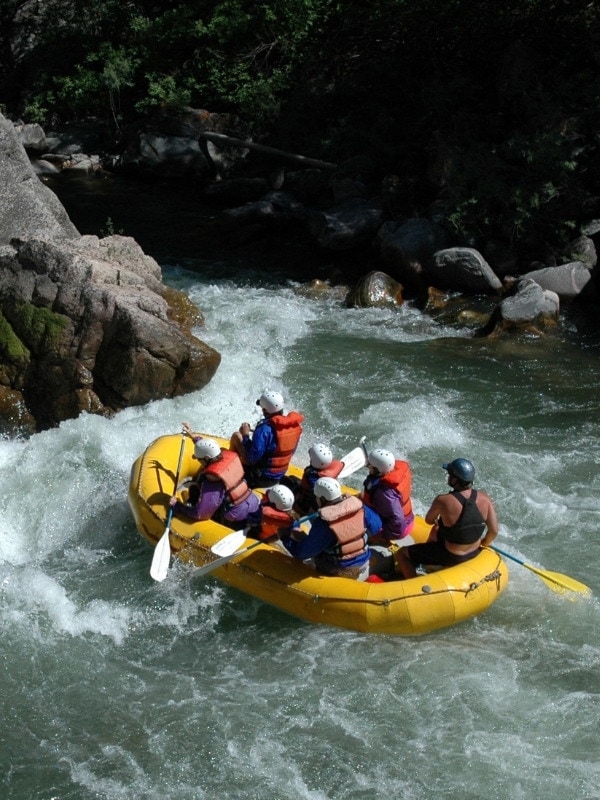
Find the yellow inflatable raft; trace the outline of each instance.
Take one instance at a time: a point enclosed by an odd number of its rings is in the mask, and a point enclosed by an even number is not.
[[[303,620],[364,632],[403,635],[416,635],[452,625],[483,612],[496,600],[507,585],[508,571],[498,554],[487,548],[463,565],[442,569],[411,579],[379,583],[359,582],[345,578],[320,576],[312,567],[289,556],[280,546],[261,543],[248,552],[232,559],[210,572],[217,579]],[[155,546],[164,534],[169,498],[173,495],[182,439],[181,435],[167,435],[156,439],[134,463],[131,471],[128,499],[138,531]],[[213,545],[232,531],[213,521],[195,522],[174,516],[170,528],[170,542],[172,554],[201,568],[217,558],[210,550]],[[196,473],[199,463],[192,459],[193,443],[187,436],[181,463],[180,480]],[[417,542],[427,539],[428,527],[422,518],[417,517],[412,537]],[[302,471],[292,466],[288,473],[298,475]],[[223,448],[229,442],[213,436]],[[245,545],[255,544],[255,540],[247,539]]]

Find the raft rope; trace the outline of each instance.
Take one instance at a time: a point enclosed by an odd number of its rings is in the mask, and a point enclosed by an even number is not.
[[[456,587],[450,587],[433,591],[427,584],[421,587],[421,592],[417,593],[385,598],[380,600],[373,598],[349,598],[345,596],[339,597],[331,595],[324,597],[319,596],[283,581],[271,575],[267,575],[241,562],[236,565],[241,569],[256,574],[274,583],[281,585],[298,594],[312,598],[314,603],[322,601],[368,604],[376,606],[388,606],[398,602],[428,596],[432,597],[439,594],[454,593],[462,594],[466,597],[486,583],[495,582],[497,591],[500,592],[500,582],[502,574],[498,568],[485,576],[478,582],[472,582],[466,590]],[[501,563],[500,558],[497,565]]]

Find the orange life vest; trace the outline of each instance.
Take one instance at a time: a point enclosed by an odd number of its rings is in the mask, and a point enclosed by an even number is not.
[[[293,521],[289,513],[278,509],[274,506],[263,499],[262,508],[261,527],[259,539],[265,539],[277,533],[280,528],[291,528]]]
[[[365,552],[366,548],[366,534],[363,504],[358,497],[351,495],[343,498],[341,502],[321,508],[319,512],[320,517],[324,520],[333,532],[338,542],[337,551],[337,556],[340,561],[350,560]]]
[[[221,454],[222,458],[207,465],[203,472],[204,475],[208,475],[216,477],[223,482],[227,495],[227,500],[234,506],[238,505],[250,496],[251,492],[245,479],[243,466],[239,457],[233,450],[222,449]]]
[[[303,415],[295,411],[290,411],[287,415],[277,414],[267,418],[267,422],[274,429],[276,440],[276,450],[268,456],[267,470],[272,473],[284,473],[287,469],[298,445],[302,432],[301,424],[304,420]]]
[[[396,490],[400,496],[401,506],[405,519],[409,519],[413,514],[411,498],[412,482],[412,476],[410,466],[407,461],[400,460],[396,460],[395,465],[392,471],[386,474],[381,476],[375,490],[380,486],[384,488],[392,488]],[[371,505],[371,498],[372,492],[365,490],[363,496],[366,504]]]

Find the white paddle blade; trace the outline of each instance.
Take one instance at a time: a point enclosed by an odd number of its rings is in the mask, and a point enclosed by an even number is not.
[[[352,450],[346,455],[342,457],[341,461],[343,462],[344,466],[338,476],[338,479],[346,477],[367,465],[367,459],[364,447],[358,446]]]
[[[158,582],[162,581],[167,577],[171,555],[169,535],[170,530],[168,526],[155,548],[150,569],[150,574],[153,579]]]
[[[226,556],[236,552],[241,545],[245,542],[246,534],[244,530],[237,530],[221,539],[211,547],[211,552],[220,557]]]

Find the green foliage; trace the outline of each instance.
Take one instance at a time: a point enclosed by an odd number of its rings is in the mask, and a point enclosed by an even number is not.
[[[433,204],[443,209],[456,235],[467,240],[492,234],[515,240],[535,235],[553,239],[569,236],[582,217],[600,216],[600,99],[597,76],[600,71],[600,5],[569,0],[481,0],[381,0],[352,4],[334,0],[111,0],[56,0],[36,5],[36,14],[20,15],[21,1],[0,0],[0,102],[32,121],[58,120],[91,115],[108,120],[115,128],[163,106],[189,106],[236,113],[251,122],[257,134],[268,133],[277,146],[342,163],[368,159],[373,187],[389,172],[417,187],[406,212],[428,214]],[[14,39],[26,45],[19,65],[11,63]],[[18,86],[27,87],[15,103]]]

